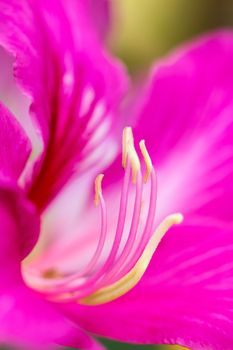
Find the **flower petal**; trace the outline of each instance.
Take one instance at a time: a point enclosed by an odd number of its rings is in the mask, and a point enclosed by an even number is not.
[[[219,220],[232,222],[233,212],[229,203],[233,197],[233,119],[232,115],[233,101],[233,70],[232,66],[233,52],[233,32],[229,30],[216,33],[197,40],[193,45],[188,45],[157,65],[154,70],[151,80],[145,94],[142,106],[139,113],[138,126],[135,131],[136,139],[145,138],[150,153],[158,170],[158,179],[159,183],[158,202],[159,217],[174,211],[180,211],[184,213],[193,212],[198,216],[203,215]]]
[[[132,291],[112,302],[94,307],[87,307],[78,305],[70,307],[64,307],[66,313],[88,331],[103,336],[129,342],[142,343],[176,343],[194,349],[217,349],[226,350],[231,348],[233,340],[232,336],[233,318],[233,298],[232,279],[233,271],[232,254],[233,246],[232,231],[224,231],[214,227],[183,226],[179,227],[174,227],[164,238],[156,252],[150,266],[140,282]]]
[[[0,320],[1,324],[0,335],[0,343],[18,346],[22,346],[25,349],[55,349],[60,345],[89,350],[97,350],[104,349],[101,345],[97,343],[82,331],[79,327],[74,325],[63,317],[56,309],[53,305],[46,301],[38,294],[32,291],[23,285],[19,285],[0,294]]]
[[[4,106],[8,108],[14,116],[19,122],[22,127],[25,131],[31,143],[31,147],[33,151],[38,149],[37,153],[39,154],[39,150],[41,149],[41,142],[38,133],[35,128],[34,123],[29,112],[29,107],[31,103],[30,98],[23,93],[19,86],[14,77],[14,59],[10,53],[9,53],[0,46],[1,77],[0,86],[0,99],[4,104]],[[27,167],[29,167],[29,163],[33,162],[35,156],[31,153],[30,157],[27,163]],[[22,174],[21,181],[23,184],[24,177]],[[26,170],[24,172],[26,175]]]
[[[91,16],[96,29],[99,34],[100,38],[104,38],[106,36],[110,23],[110,4],[109,0],[87,0],[86,2],[85,0],[85,5]]]
[[[1,264],[3,267],[14,260],[18,261],[18,257],[21,260],[32,250],[39,236],[40,224],[39,217],[35,208],[24,196],[24,194],[16,187],[14,183],[0,181],[0,214],[3,215],[1,221],[1,246],[3,250],[1,254]],[[4,234],[4,225],[6,223],[7,227],[13,227],[8,234]],[[3,248],[6,244],[9,245],[9,250],[14,249],[14,253],[8,253],[6,248]],[[19,252],[15,251],[16,246]]]
[[[8,1],[0,0],[0,43],[17,57],[15,69],[16,78],[27,93],[31,96],[33,103],[31,110],[35,116],[40,128],[44,145],[44,150],[41,158],[35,167],[33,184],[29,189],[29,196],[42,210],[76,171],[80,173],[93,166],[98,166],[105,161],[106,145],[114,129],[113,126],[118,122],[115,117],[116,107],[127,85],[124,70],[121,65],[104,52],[94,31],[90,20],[86,15],[85,6],[79,1],[75,6],[80,11],[74,11],[73,5],[75,1],[33,2],[24,0],[20,3],[14,0]]]
[[[0,151],[0,179],[12,181],[17,181],[25,165],[30,153],[31,149],[31,145],[26,135],[23,130],[19,124],[11,114],[4,106],[0,104],[0,142],[1,146]]]
[[[1,248],[0,263],[0,274],[1,278],[0,295],[0,344],[19,345],[24,348],[31,349],[53,348],[55,343],[62,345],[73,346],[85,349],[102,349],[98,345],[78,328],[73,325],[68,321],[57,311],[55,306],[44,300],[42,296],[26,287],[23,281],[21,273],[21,260],[31,247],[32,239],[38,232],[38,219],[32,215],[30,206],[24,202],[21,194],[8,185],[2,183],[0,193],[0,220],[1,224],[0,243]]]

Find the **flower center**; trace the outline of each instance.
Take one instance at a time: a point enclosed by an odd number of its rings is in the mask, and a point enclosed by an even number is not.
[[[108,237],[107,216],[107,209],[102,191],[102,187],[103,173],[97,176],[95,182],[95,204],[100,207],[101,213],[101,222],[100,233],[98,243],[94,253],[88,264],[81,270],[68,276],[63,276],[57,271],[46,271],[41,279],[39,288],[48,297],[55,301],[78,301],[79,303],[91,305],[102,304],[113,300],[121,296],[130,290],[138,283],[145,272],[153,255],[157,248],[162,238],[172,225],[181,223],[183,219],[182,214],[173,214],[166,217],[155,230],[154,223],[156,207],[157,184],[156,175],[149,155],[146,148],[144,140],[140,141],[139,145],[145,164],[145,169],[144,182],[142,177],[141,164],[139,158],[134,146],[134,141],[131,127],[126,127],[123,132],[122,145],[122,164],[125,171],[121,194],[120,205],[116,229],[112,246],[105,260],[101,262],[101,257]],[[148,200],[149,204],[146,218],[144,223],[144,227],[139,234],[141,224],[142,198],[144,186],[150,181],[150,192]],[[135,193],[133,207],[130,222],[127,227],[127,210],[129,206],[129,190],[132,179]],[[123,240],[123,232],[128,228],[128,233],[122,249],[120,250]]]

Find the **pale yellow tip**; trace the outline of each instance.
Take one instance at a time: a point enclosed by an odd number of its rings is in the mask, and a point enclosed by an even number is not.
[[[100,195],[102,194],[102,182],[104,175],[102,174],[100,174],[96,177],[95,182],[95,197],[94,202],[96,206],[99,204]]]
[[[139,144],[140,148],[141,151],[145,162],[146,168],[146,172],[144,178],[144,182],[146,183],[151,173],[153,165],[152,167],[152,164],[151,159],[148,152],[146,147],[145,142],[144,140],[141,140]]]
[[[174,224],[179,224],[183,222],[184,218],[184,217],[181,213],[177,213],[172,215],[174,222]]]
[[[123,168],[126,168],[127,158],[128,157],[129,158],[132,171],[132,183],[136,183],[138,171],[140,171],[140,161],[134,146],[134,140],[133,136],[132,129],[131,127],[125,127],[123,131],[122,144],[122,162]]]
[[[132,128],[130,127],[126,127],[123,129],[122,140],[122,165],[124,169],[126,167],[127,155],[128,151],[128,147],[130,144],[134,144],[133,134],[132,132]]]

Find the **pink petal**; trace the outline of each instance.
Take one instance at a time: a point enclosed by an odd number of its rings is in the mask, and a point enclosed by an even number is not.
[[[233,197],[233,119],[232,115],[233,103],[233,32],[229,30],[215,33],[186,46],[155,66],[149,85],[144,96],[142,106],[139,113],[138,125],[135,131],[136,139],[144,138],[158,172],[159,191],[158,200],[159,216],[163,216],[173,211],[192,212],[197,216],[203,215],[223,221],[232,221],[233,213],[232,208],[229,204]]]
[[[5,269],[5,265],[12,264],[17,265],[19,260],[25,257],[33,248],[38,238],[40,227],[39,217],[33,205],[25,199],[24,195],[13,183],[0,181],[0,200],[1,230],[0,245],[2,249],[1,258],[2,263],[1,264],[3,269]],[[8,228],[9,234],[5,233],[5,225],[12,228]],[[9,253],[7,250],[6,245],[9,246]]]
[[[0,245],[1,249],[0,262],[0,273],[1,277],[0,294],[0,343],[23,346],[24,349],[42,349],[54,348],[55,343],[62,345],[73,346],[85,349],[100,349],[102,348],[86,335],[77,327],[73,325],[68,321],[56,310],[55,305],[43,300],[43,297],[25,286],[21,274],[21,264],[22,254],[28,253],[32,239],[36,235],[38,235],[38,218],[32,216],[31,209],[18,191],[18,193],[8,186],[8,188],[2,182],[0,193],[0,220],[1,224]]]
[[[110,1],[108,0],[87,0],[86,2],[85,0],[85,5],[88,12],[89,10],[89,15],[91,15],[91,18],[95,26],[96,31],[99,33],[100,38],[104,38],[106,35],[109,28],[110,23]]]
[[[80,173],[93,166],[100,166],[105,159],[106,151],[106,145],[103,141],[108,142],[116,124],[116,107],[127,85],[124,68],[104,52],[94,31],[89,18],[87,18],[83,3],[79,2],[73,8],[74,1],[65,2],[61,0],[52,2],[8,1],[0,0],[0,41],[5,48],[17,56],[15,71],[16,78],[33,100],[32,111],[35,116],[40,128],[44,145],[42,157],[35,167],[34,182],[29,189],[29,196],[42,210],[76,171]]]
[[[34,247],[38,239],[40,232],[40,218],[38,212],[33,204],[26,199],[24,195],[18,190],[14,188],[8,188],[8,191],[6,195],[10,201],[11,208],[14,208],[15,220],[17,220],[18,226],[18,231],[20,232],[21,246],[21,257],[26,257],[31,251]],[[9,190],[13,192],[9,195]]]
[[[137,286],[130,292],[117,300],[104,305],[89,307],[77,305],[63,306],[66,314],[87,330],[95,334],[123,341],[138,343],[150,343],[155,344],[166,343],[183,345],[193,349],[220,349],[225,350],[230,349],[233,341],[232,333],[233,321],[233,295],[232,282],[233,266],[232,259],[233,245],[232,232],[212,227],[190,226],[175,227],[165,236],[154,256],[149,268]]]
[[[20,88],[15,80],[14,75],[14,69],[13,67],[14,63],[14,59],[11,54],[10,54],[1,47],[0,48],[0,59],[1,65],[0,70],[1,74],[0,89],[0,99],[4,104],[11,112],[18,121],[25,131],[29,138],[31,142],[33,151],[34,150],[38,149],[37,153],[39,154],[41,147],[41,142],[38,133],[35,128],[34,123],[29,112],[29,108],[31,101],[29,97],[25,95]],[[33,161],[32,159],[28,159],[27,166],[29,166],[29,163]]]
[[[5,344],[23,346],[23,349],[57,349],[58,345],[68,346],[74,348],[96,350],[104,349],[101,345],[97,343],[87,335],[77,326],[75,326],[61,315],[52,304],[42,299],[40,295],[30,290],[23,285],[18,285],[1,293],[0,298],[0,320],[1,324],[0,333],[0,342]]]
[[[12,180],[16,181],[20,175],[25,165],[31,151],[31,145],[26,135],[23,130],[19,124],[11,114],[4,106],[0,104],[0,142],[1,146],[0,151],[0,179],[3,179],[11,181]]]

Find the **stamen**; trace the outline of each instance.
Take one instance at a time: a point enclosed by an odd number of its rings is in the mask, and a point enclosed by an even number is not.
[[[126,168],[127,158],[129,158],[131,166],[132,172],[132,181],[135,185],[137,179],[137,175],[140,170],[140,161],[134,146],[134,142],[133,135],[131,127],[127,127],[123,130],[122,147],[122,162],[123,168]]]
[[[107,231],[107,214],[105,202],[102,193],[102,182],[104,175],[99,173],[95,180],[95,205],[98,205],[100,202],[101,212],[101,226],[100,235],[96,249],[94,254],[88,264],[82,269],[76,273],[75,273],[70,276],[65,277],[61,280],[54,283],[56,287],[55,289],[60,292],[62,290],[61,286],[67,285],[67,284],[79,279],[82,275],[83,276],[90,274],[97,264],[103,250],[106,239]],[[55,277],[61,277],[57,273]],[[66,287],[62,289],[67,291]],[[51,288],[50,292],[53,290]]]
[[[127,163],[123,184],[120,202],[120,207],[115,236],[111,249],[107,258],[103,265],[93,276],[89,277],[87,281],[81,286],[78,286],[78,290],[79,294],[83,294],[86,295],[91,294],[93,289],[95,290],[96,288],[95,284],[113,264],[119,248],[125,223],[126,213],[128,200],[128,196],[130,180],[130,166],[128,160]],[[73,292],[77,291],[77,286],[67,287],[66,283],[68,279],[63,283],[61,288],[56,287],[54,291],[52,290],[48,291],[48,294],[59,294],[56,292],[62,293],[69,292]],[[81,274],[77,273],[70,276],[69,280],[74,282],[76,278]],[[99,198],[102,205],[102,193]]]
[[[84,270],[79,272],[80,277],[82,275],[84,276],[90,274],[94,269],[96,266],[103,250],[106,239],[107,233],[107,212],[105,202],[103,197],[102,194],[101,181],[102,183],[103,175],[101,174],[97,176],[96,181],[98,192],[98,200],[99,202],[100,200],[101,208],[101,228],[99,240],[94,254],[92,258]],[[97,196],[97,191],[96,194]]]
[[[146,173],[144,177],[144,182],[146,183],[151,173],[153,167],[152,164],[151,159],[148,152],[146,147],[145,142],[144,140],[141,140],[139,144],[140,148],[141,151],[146,165]]]
[[[144,229],[141,225],[141,212],[143,193],[143,182],[140,161],[134,146],[134,140],[132,130],[129,126],[123,130],[122,147],[122,164],[125,170],[125,174],[121,192],[120,204],[114,237],[105,257],[103,253],[105,252],[107,237],[107,210],[102,192],[102,182],[104,175],[100,173],[95,180],[95,197],[94,201],[96,206],[100,204],[101,216],[101,228],[97,246],[89,262],[77,272],[73,272],[63,275],[53,271],[49,271],[42,277],[43,283],[42,288],[38,288],[49,298],[56,301],[75,301],[82,304],[93,305],[105,303],[113,300],[128,292],[139,282],[147,268],[162,238],[172,225],[181,223],[183,219],[182,214],[174,214],[165,218],[152,235],[154,228],[154,221],[156,208],[157,186],[157,181],[155,172],[149,154],[145,145],[145,141],[141,140],[139,144],[141,152],[145,162],[146,170],[144,177],[145,184],[150,178],[150,195],[147,216],[144,223]],[[130,181],[137,185],[133,187],[135,192],[132,207],[128,205],[129,199]],[[126,240],[122,241],[125,236]],[[127,215],[129,209],[129,217]],[[127,236],[123,235],[127,232]],[[102,262],[101,257],[104,258]]]
[[[102,182],[104,175],[102,174],[100,174],[96,177],[95,182],[95,197],[94,202],[96,206],[99,204],[100,196],[102,193]]]
[[[131,254],[124,258],[124,261],[120,269],[118,269],[118,272],[114,274],[114,279],[112,279],[112,283],[120,279],[130,271],[136,263],[140,257],[144,250],[146,245],[151,237],[151,233],[153,232],[153,227],[156,209],[157,186],[157,180],[156,175],[153,168],[152,169],[150,177],[151,187],[150,199],[147,218],[146,220],[145,227],[142,234],[140,241],[135,251]]]
[[[124,262],[125,262],[133,247],[134,241],[135,241],[139,223],[141,209],[142,195],[142,183],[143,185],[141,173],[138,174],[138,175],[136,187],[136,192],[134,206],[129,234],[127,240],[123,249],[120,255],[114,263],[113,269],[112,267],[109,272],[106,273],[99,286],[100,288],[107,284],[109,285],[113,276],[115,277],[121,269],[122,266]]]
[[[153,255],[162,239],[167,231],[175,224],[179,224],[182,222],[183,218],[182,214],[172,214],[174,215],[167,216],[158,227],[146,247],[143,253],[140,258],[130,272],[128,273],[122,278],[115,283],[107,287],[103,288],[88,296],[80,300],[79,299],[79,303],[89,305],[96,305],[106,303],[116,299],[123,295],[129,291],[139,282],[147,268],[150,262]]]
[[[147,219],[146,221],[144,230],[142,234],[141,239],[137,247],[135,252],[130,257],[128,260],[126,260],[124,265],[117,275],[115,276],[115,280],[119,279],[123,276],[129,271],[131,270],[134,265],[140,257],[144,250],[146,245],[150,238],[153,231],[153,227],[155,216],[156,210],[157,188],[157,180],[155,172],[153,168],[152,167],[151,177],[150,175],[151,185],[150,202],[149,206]]]
[[[134,141],[131,127],[126,127],[123,129],[122,140],[122,165],[124,169],[126,168],[127,160],[128,146],[130,143],[134,143]]]

